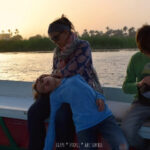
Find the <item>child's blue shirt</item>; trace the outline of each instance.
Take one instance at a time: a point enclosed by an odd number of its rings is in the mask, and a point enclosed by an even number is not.
[[[112,115],[112,113],[109,109],[107,105],[105,103],[105,107],[104,111],[99,112],[96,102],[97,99],[101,99],[105,101],[105,100],[104,96],[96,91],[90,86],[88,84],[80,75],[75,75],[75,76],[68,78],[63,79],[60,86],[53,91],[50,96],[50,103],[51,109],[50,121],[46,138],[44,150],[52,150],[54,145],[55,137],[55,116],[57,111],[60,107],[62,103],[69,103],[73,114],[73,120],[76,128],[76,132],[89,128],[98,124],[108,117]],[[61,124],[60,127],[61,129]]]

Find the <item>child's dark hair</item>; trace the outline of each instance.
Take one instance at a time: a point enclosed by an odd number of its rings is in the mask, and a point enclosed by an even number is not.
[[[39,99],[41,95],[42,94],[38,93],[37,89],[36,85],[37,86],[36,82],[32,84],[32,86],[33,96],[35,100]]]
[[[58,19],[52,22],[49,26],[48,30],[48,34],[49,34],[54,31],[55,27],[55,26],[62,25],[68,27],[69,31],[72,32],[70,31],[75,31],[74,27],[70,20],[66,17],[63,15],[62,14],[61,18]]]
[[[33,96],[35,100],[39,99],[42,95],[47,95],[48,97],[49,93],[45,93],[45,94],[40,93],[37,89],[37,85],[40,80],[45,77],[50,76],[50,74],[43,74],[41,75],[40,75],[32,85],[32,88]]]
[[[137,30],[136,37],[136,42],[138,47],[142,53],[150,54],[150,25],[143,25],[142,27]]]

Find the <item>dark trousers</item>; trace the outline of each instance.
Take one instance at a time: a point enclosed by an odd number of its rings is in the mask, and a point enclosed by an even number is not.
[[[87,129],[81,131],[77,133],[78,140],[79,144],[78,145],[80,148],[80,150],[97,150],[102,147],[101,143],[98,143],[98,134],[101,133],[101,134],[108,143],[110,146],[112,150],[128,150],[128,145],[127,141],[120,128],[117,124],[115,119],[114,116],[110,116],[97,125]]]
[[[150,149],[149,142],[145,141],[145,140],[139,133],[139,131],[144,122],[145,122],[150,119],[150,106],[143,105],[138,102],[137,103],[133,103],[129,111],[126,115],[122,123],[122,128],[125,135],[128,141],[130,146],[134,147],[139,150],[143,150]]]
[[[43,95],[37,100],[36,100],[34,104],[29,108],[28,113],[28,121],[29,139],[29,145],[28,149],[31,150],[43,150],[46,133],[45,123],[45,119],[46,119],[49,117],[50,111],[49,96],[47,95]],[[73,123],[72,117],[72,113],[69,105],[67,104],[63,104],[56,114],[56,149],[63,150],[71,150],[71,148],[70,147],[66,145],[66,143],[75,141],[74,140],[75,130]]]

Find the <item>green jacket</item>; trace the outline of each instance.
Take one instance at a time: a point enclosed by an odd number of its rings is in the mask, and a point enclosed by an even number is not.
[[[122,87],[123,91],[128,94],[135,94],[135,97],[137,97],[137,83],[141,81],[144,77],[150,75],[150,57],[147,56],[140,52],[138,52],[132,56],[129,62],[127,69],[125,80]]]

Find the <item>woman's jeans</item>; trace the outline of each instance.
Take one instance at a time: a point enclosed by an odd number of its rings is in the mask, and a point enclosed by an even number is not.
[[[31,150],[43,150],[46,133],[45,122],[45,118],[46,120],[49,116],[50,112],[49,95],[43,95],[37,100],[36,100],[34,104],[29,108],[28,113],[28,121],[29,139],[29,145],[28,149]],[[75,130],[73,123],[72,117],[72,113],[69,105],[67,104],[63,104],[56,114],[56,149],[63,150],[71,150],[71,148],[64,144],[69,142],[73,143],[74,140]],[[58,148],[57,146],[58,144]]]
[[[148,121],[146,120],[150,119],[150,106],[146,106],[141,104],[137,102],[137,103],[132,104],[130,111],[128,113],[123,121],[122,126],[122,128],[124,132],[125,136],[126,136],[130,146],[134,147],[140,150],[142,150],[146,149],[145,146],[146,146],[145,141],[139,134],[138,132],[141,127],[145,121]]]
[[[112,150],[128,150],[128,145],[126,139],[123,134],[123,133],[119,127],[116,123],[115,117],[111,116],[109,117],[97,125],[93,127],[87,129],[79,132],[77,134],[80,150],[97,150],[103,146],[99,143],[98,142],[98,134],[101,134],[108,143],[110,146]]]

